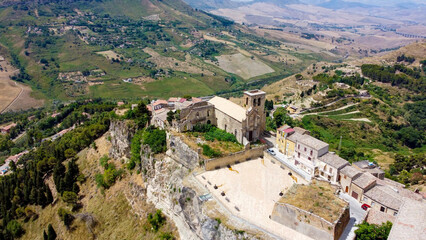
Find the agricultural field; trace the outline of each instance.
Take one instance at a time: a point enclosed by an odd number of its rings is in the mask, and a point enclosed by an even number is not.
[[[218,59],[219,67],[228,72],[233,73],[241,77],[246,80],[255,77],[274,72],[274,70],[270,67],[264,63],[256,59],[252,59],[247,57],[240,53],[232,55],[224,55],[216,57]]]

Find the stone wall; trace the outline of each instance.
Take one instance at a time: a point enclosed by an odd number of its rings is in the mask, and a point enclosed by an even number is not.
[[[334,240],[338,240],[343,232],[350,219],[349,207],[345,208],[344,210],[337,220],[333,223],[330,222],[316,215],[304,210],[298,208],[290,204],[282,203],[277,202],[274,207],[271,217],[271,219],[277,222],[293,229],[303,234],[315,239]]]
[[[184,142],[180,137],[176,136],[171,133],[167,132],[167,149],[168,147],[167,155],[171,157],[176,161],[188,168],[191,169],[195,168],[199,163],[200,159],[198,153],[193,150],[186,144]]]
[[[253,159],[260,157],[263,157],[263,153],[266,148],[266,146],[261,146],[242,151],[235,153],[219,158],[205,160],[205,170],[209,171],[212,170],[227,167],[227,165],[232,165],[238,163],[244,162],[248,160]]]
[[[241,122],[229,116],[221,111],[217,109],[215,109],[215,113],[217,121],[217,127],[229,133],[234,134],[238,142],[242,143],[243,144],[244,143],[243,138],[244,138],[246,133],[245,130],[245,122]]]
[[[135,133],[136,133],[137,127],[133,121],[125,120],[112,120],[110,124],[110,137],[112,146],[109,153],[111,157],[116,159],[125,158],[130,158],[131,141]]]

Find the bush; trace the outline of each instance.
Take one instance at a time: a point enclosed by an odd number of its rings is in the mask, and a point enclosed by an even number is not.
[[[143,144],[149,145],[151,149],[152,152],[157,153],[165,152],[167,150],[166,133],[164,130],[156,129],[146,129],[144,133],[142,138],[143,140]]]
[[[58,214],[60,218],[63,222],[66,227],[69,228],[69,227],[72,223],[74,219],[73,215],[67,210],[63,208],[59,208],[58,210]]]
[[[206,156],[213,158],[218,157],[222,155],[220,151],[212,149],[209,145],[203,144],[205,145],[202,145],[203,150],[203,154]]]
[[[155,214],[149,213],[147,217],[148,222],[151,226],[154,232],[158,232],[158,231],[165,222],[166,220],[161,211],[162,210],[157,210]]]
[[[364,221],[363,223],[358,225],[359,229],[355,230],[356,238],[356,240],[368,240],[372,239],[379,240],[386,240],[392,227],[392,223],[388,221],[388,222],[381,224],[383,225],[370,224]]]
[[[24,234],[24,230],[19,222],[15,220],[11,220],[11,221],[7,223],[6,229],[8,233],[10,233],[13,237],[14,238],[18,238]]]

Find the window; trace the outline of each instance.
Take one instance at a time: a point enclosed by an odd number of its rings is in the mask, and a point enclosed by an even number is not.
[[[398,213],[396,211],[392,214],[395,216],[397,216]]]
[[[235,128],[235,132],[234,135],[237,136],[237,130]]]
[[[308,160],[311,160],[311,157],[308,157]]]
[[[366,202],[367,202],[368,199],[365,197],[363,197],[363,201]]]
[[[300,149],[300,143],[298,146],[298,149]]]
[[[373,202],[372,201],[371,206],[374,206],[376,204]]]
[[[256,99],[253,99],[253,106],[257,105],[256,104]]]
[[[300,153],[298,153],[298,158],[300,158]]]
[[[313,154],[313,150],[311,150],[310,153],[311,157]]]
[[[380,209],[380,211],[385,212],[385,207],[381,206]]]
[[[249,100],[247,96],[246,101],[246,105],[248,105],[248,100]]]
[[[346,179],[346,175],[344,175],[344,179]]]
[[[207,116],[210,116],[210,110],[207,111]]]
[[[259,98],[258,101],[258,106],[262,105],[261,104],[261,98]]]
[[[306,146],[304,149],[305,153],[307,150]]]
[[[332,168],[329,168],[329,173],[332,174]]]

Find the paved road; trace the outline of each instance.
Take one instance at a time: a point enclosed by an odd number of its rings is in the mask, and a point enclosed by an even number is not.
[[[357,200],[345,193],[340,193],[340,197],[348,201],[350,205],[350,221],[347,226],[345,230],[340,238],[340,240],[352,240],[356,237],[354,232],[358,227],[354,226],[357,224],[362,223],[366,216],[366,211],[364,211],[361,207],[362,204],[357,201]]]

